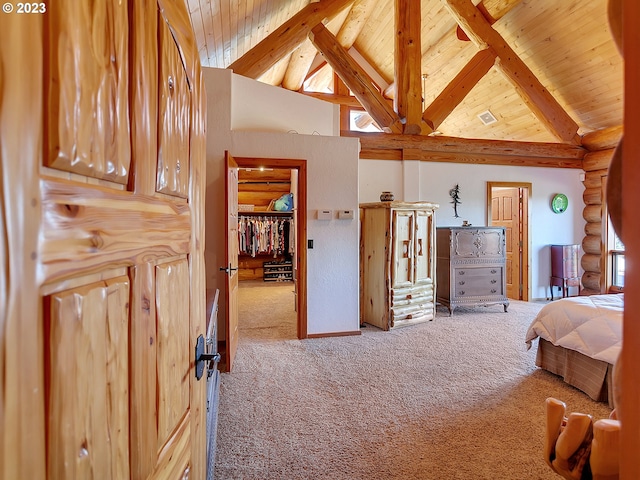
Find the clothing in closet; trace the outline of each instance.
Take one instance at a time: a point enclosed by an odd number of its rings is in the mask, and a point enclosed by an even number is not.
[[[238,237],[239,253],[249,255],[254,257],[258,254],[272,254],[275,256],[284,254],[289,255],[294,253],[293,236],[291,233],[293,220],[290,218],[268,217],[246,217],[244,216],[239,218],[238,225]]]

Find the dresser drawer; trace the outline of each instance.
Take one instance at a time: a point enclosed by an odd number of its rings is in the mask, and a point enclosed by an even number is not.
[[[495,267],[459,268],[454,269],[454,293],[456,297],[485,296],[504,295],[503,276],[503,267],[493,266]]]

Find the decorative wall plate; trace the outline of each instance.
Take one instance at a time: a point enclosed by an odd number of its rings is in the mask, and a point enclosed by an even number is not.
[[[556,194],[553,198],[551,203],[551,207],[554,213],[561,213],[567,210],[568,204],[568,199],[566,195],[562,194]]]

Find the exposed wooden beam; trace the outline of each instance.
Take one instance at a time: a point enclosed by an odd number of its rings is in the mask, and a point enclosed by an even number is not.
[[[568,168],[582,169],[582,160],[587,150],[576,145],[556,143],[546,143],[488,140],[468,139],[438,136],[412,135],[401,135],[342,131],[340,135],[360,139],[361,147],[360,158],[387,159],[402,159],[402,151],[408,149],[419,149],[422,153],[421,160],[428,161],[501,165],[511,165]]]
[[[433,59],[441,54],[440,53],[451,49],[453,44],[460,43],[456,36],[457,26],[436,41],[429,45],[423,45],[424,54],[421,60],[422,65],[428,66],[434,63]],[[497,21],[501,18],[523,0],[483,0],[482,4],[490,16]],[[395,85],[392,84],[384,90],[384,97],[393,99],[394,95]],[[421,73],[430,73],[424,71]]]
[[[397,133],[402,131],[400,118],[388,104],[371,79],[362,68],[350,57],[345,49],[339,44],[334,36],[323,25],[320,24],[313,28],[310,34],[310,38],[319,51],[323,54],[328,63],[347,86],[378,125],[386,131]]]
[[[318,53],[311,41],[307,38],[300,46],[293,51],[282,80],[281,86],[286,89],[296,91],[300,90],[309,71]],[[347,7],[327,23],[327,28],[334,34],[339,31],[351,9]]]
[[[350,93],[348,88],[336,73],[334,71],[333,76],[333,87],[334,93],[340,96],[347,97],[352,97]],[[340,105],[340,130],[348,130],[351,128],[350,121],[350,108],[345,105]]]
[[[250,50],[228,67],[236,73],[250,78],[257,79],[280,60],[302,44],[313,27],[321,23],[325,18],[331,18],[353,2],[353,0],[322,0],[319,2],[311,3],[305,7],[275,30]]]
[[[455,78],[425,110],[422,117],[429,127],[434,131],[462,101],[466,96],[491,68],[495,64],[496,54],[494,50],[489,48],[478,52]]]
[[[316,92],[312,92],[300,91],[301,94],[312,97],[320,99],[332,103],[352,107],[363,108],[359,101],[358,101],[356,97],[349,95],[341,95],[328,93]]]
[[[400,117],[406,119],[404,127],[404,133],[411,134],[420,134],[422,130],[422,94],[421,71],[421,15],[420,0],[395,0],[395,37],[394,74],[395,79],[394,108]]]
[[[489,46],[495,50],[499,60],[496,64],[503,73],[512,83],[523,100],[537,117],[553,135],[563,142],[580,143],[580,138],[577,134],[578,126],[507,43],[497,31],[493,29],[484,17],[470,0],[441,0],[470,39],[482,50]]]

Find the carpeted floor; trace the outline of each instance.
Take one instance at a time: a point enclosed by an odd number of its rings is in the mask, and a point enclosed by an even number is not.
[[[435,321],[385,332],[373,327],[363,328],[360,336],[297,340],[291,285],[257,285],[240,287],[240,342],[233,373],[222,375],[216,459],[216,479],[558,479],[543,461],[544,401],[549,395],[566,401],[569,410],[590,413],[597,419],[609,416],[608,405],[592,402],[587,396],[534,366],[535,348],[527,351],[523,340],[527,326],[542,304],[513,301],[506,314],[500,306],[457,309],[451,318],[445,310],[439,311]],[[284,297],[283,306],[277,311],[277,296]]]

